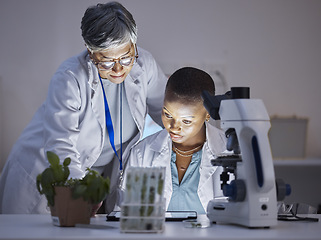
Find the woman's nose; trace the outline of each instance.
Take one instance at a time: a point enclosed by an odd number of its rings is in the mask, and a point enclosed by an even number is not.
[[[121,71],[123,67],[122,66],[118,61],[114,64],[114,65],[112,69],[113,71],[117,73]]]
[[[180,131],[181,129],[181,128],[180,124],[176,121],[172,120],[174,121],[171,121],[170,128],[172,131]]]

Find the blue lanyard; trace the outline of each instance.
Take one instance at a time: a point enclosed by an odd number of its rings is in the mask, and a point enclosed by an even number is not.
[[[118,156],[114,143],[114,131],[111,116],[104,88],[100,75],[98,73],[101,84],[103,92],[104,98],[105,113],[107,132],[108,130],[109,140],[111,145],[116,155],[119,160],[120,166],[120,171],[122,171],[122,84],[120,87],[120,157]]]

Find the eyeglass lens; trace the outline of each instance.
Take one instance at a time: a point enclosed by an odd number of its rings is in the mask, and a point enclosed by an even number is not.
[[[114,66],[117,61],[107,61],[105,62],[99,62],[98,65],[101,69],[102,70],[109,70],[114,67]],[[121,66],[125,66],[126,67],[130,65],[131,65],[132,62],[134,57],[128,57],[130,58],[125,58],[121,59],[118,61]]]

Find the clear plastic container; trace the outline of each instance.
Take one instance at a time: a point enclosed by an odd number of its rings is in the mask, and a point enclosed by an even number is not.
[[[162,232],[164,227],[165,215],[165,199],[163,198],[164,192],[165,167],[131,167],[127,169],[126,176],[125,194],[123,203],[121,207],[120,226],[121,232]]]
[[[164,228],[165,214],[165,208],[164,203],[160,203],[156,204],[123,204],[121,208],[120,227],[121,232],[162,232]]]

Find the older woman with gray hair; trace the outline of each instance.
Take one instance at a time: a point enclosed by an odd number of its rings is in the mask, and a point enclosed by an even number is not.
[[[2,173],[0,181],[0,213],[48,213],[47,202],[44,196],[39,194],[36,187],[36,176],[49,166],[46,157],[46,151],[53,151],[60,157],[61,161],[67,157],[71,158],[70,170],[72,178],[82,178],[85,174],[86,168],[91,168],[111,179],[110,193],[107,198],[106,212],[110,212],[116,207],[118,202],[117,197],[123,169],[126,164],[125,160],[131,147],[142,137],[146,115],[149,114],[155,122],[162,126],[161,115],[164,91],[167,79],[150,53],[136,46],[137,34],[137,27],[131,14],[120,4],[115,2],[88,7],[81,21],[82,36],[87,50],[63,62],[51,79],[47,98],[13,147]]]

